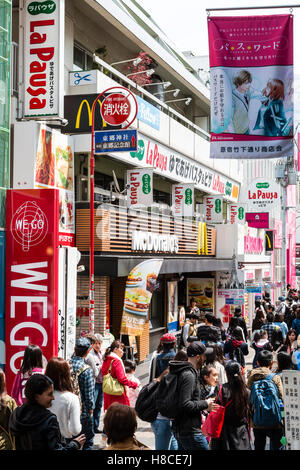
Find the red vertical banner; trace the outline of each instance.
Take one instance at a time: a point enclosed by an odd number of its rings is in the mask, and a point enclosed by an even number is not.
[[[44,358],[48,361],[52,356],[57,354],[58,340],[58,319],[57,315],[58,295],[58,213],[59,193],[57,189],[33,189],[29,190],[7,190],[7,197],[6,292],[6,313],[5,317],[6,343],[6,361],[5,368],[8,392],[9,393],[16,374],[20,367],[25,349],[29,344],[35,344],[41,347]]]

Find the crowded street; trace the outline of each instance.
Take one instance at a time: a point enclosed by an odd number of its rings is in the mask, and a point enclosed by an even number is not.
[[[100,465],[143,469],[152,466],[198,466],[206,450],[223,464],[229,451],[235,466],[259,456],[290,459],[300,447],[300,62],[297,48],[300,38],[300,6],[277,0],[253,1],[139,0],[0,0],[0,439],[1,458],[17,458],[20,452],[41,453],[52,451],[48,458],[83,459],[90,450]]]

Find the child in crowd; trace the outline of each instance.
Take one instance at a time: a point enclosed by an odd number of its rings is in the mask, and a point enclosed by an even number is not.
[[[139,379],[135,377],[136,365],[137,364],[133,361],[129,360],[125,360],[124,362],[126,375],[128,379],[134,382],[138,383],[138,387],[136,389],[128,388],[127,389],[127,393],[129,398],[130,404],[130,406],[134,408],[136,403],[137,397],[142,387],[141,383]]]
[[[272,351],[272,347],[268,339],[268,334],[266,330],[255,331],[253,338],[253,341],[251,345],[252,347],[255,351],[255,355],[253,359],[253,368],[257,368],[258,367],[257,362],[257,356],[259,352],[260,351],[266,349],[264,350]]]

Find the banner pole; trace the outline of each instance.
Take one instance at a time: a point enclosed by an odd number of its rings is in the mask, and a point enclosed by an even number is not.
[[[242,10],[246,10],[265,9],[278,9],[289,8],[291,9],[300,7],[300,4],[294,4],[292,5],[263,6],[239,7],[217,8],[211,8],[206,9],[206,12],[217,11],[227,11]]]

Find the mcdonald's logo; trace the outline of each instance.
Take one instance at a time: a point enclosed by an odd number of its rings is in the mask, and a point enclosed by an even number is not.
[[[198,227],[198,239],[197,254],[200,255],[207,255],[208,253],[207,240],[207,227],[205,222],[199,222]]]
[[[269,230],[265,232],[265,251],[268,252],[272,252],[274,248],[273,230]]]
[[[62,128],[62,132],[70,134],[87,133],[91,133],[92,123],[92,107],[94,102],[98,96],[98,94],[94,94],[90,95],[68,95],[64,97],[64,118],[68,120],[68,124]],[[97,101],[95,105],[95,130],[116,130],[122,127],[120,126],[111,126],[104,121],[101,115],[101,104],[106,96],[102,95]]]

